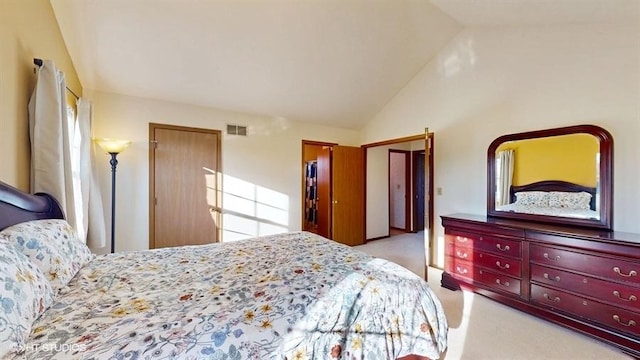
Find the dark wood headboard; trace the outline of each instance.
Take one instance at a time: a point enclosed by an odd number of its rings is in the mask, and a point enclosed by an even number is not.
[[[0,230],[15,224],[32,220],[47,219],[65,219],[64,214],[57,200],[52,196],[45,193],[29,194],[0,181]]]
[[[515,193],[525,191],[542,191],[547,192],[551,191],[574,192],[586,192],[591,194],[590,206],[591,210],[596,210],[596,188],[592,187],[588,187],[564,181],[556,180],[549,180],[545,181],[536,182],[520,186],[512,186],[510,192],[510,197],[512,204],[516,199]]]

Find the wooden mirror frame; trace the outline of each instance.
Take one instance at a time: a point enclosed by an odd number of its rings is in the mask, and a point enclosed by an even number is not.
[[[494,140],[488,148],[487,161],[487,215],[492,217],[524,220],[548,223],[605,229],[612,230],[613,204],[613,138],[607,130],[594,125],[578,125],[572,126],[513,134],[501,136]],[[585,219],[521,213],[502,211],[496,211],[495,206],[496,182],[495,157],[497,148],[504,142],[528,139],[549,137],[563,135],[575,134],[584,133],[594,135],[600,142],[600,167],[599,172],[600,200],[599,219]]]

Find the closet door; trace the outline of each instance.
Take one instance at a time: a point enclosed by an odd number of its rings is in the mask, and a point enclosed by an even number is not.
[[[216,130],[188,128],[161,124],[150,124],[150,138],[152,145],[150,151],[150,249],[176,246],[206,244],[219,241],[220,223],[220,147],[221,132]]]
[[[332,239],[338,242],[352,246],[363,244],[365,239],[364,230],[364,153],[361,147],[333,146],[331,179],[332,185]]]

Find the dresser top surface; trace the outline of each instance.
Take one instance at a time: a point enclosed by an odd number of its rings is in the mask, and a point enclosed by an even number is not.
[[[484,223],[502,227],[515,228],[552,234],[567,236],[577,236],[599,241],[622,242],[640,246],[640,234],[634,233],[596,229],[568,226],[555,225],[525,221],[503,219],[480,215],[456,213],[458,214],[445,215],[441,216],[443,221],[447,219],[468,222]]]

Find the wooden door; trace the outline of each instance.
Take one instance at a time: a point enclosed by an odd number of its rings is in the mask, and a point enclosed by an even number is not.
[[[156,124],[150,124],[150,192],[150,248],[155,248],[212,243],[219,241],[220,225],[220,200],[221,196],[220,181],[220,131],[180,127]]]
[[[331,185],[332,193],[332,224],[331,228],[332,239],[338,242],[353,246],[363,244],[364,240],[364,153],[361,147],[332,146],[332,159]]]
[[[414,178],[413,176],[414,202],[414,232],[423,231],[425,228],[425,150],[413,152],[413,169]]]
[[[302,230],[318,233],[319,224],[318,219],[318,176],[317,172],[318,166],[318,154],[322,149],[337,145],[334,143],[306,140],[302,140],[302,176],[301,180],[302,188],[302,205],[301,209],[302,219]],[[315,221],[309,221],[307,215],[310,203],[307,200],[308,180],[306,174],[307,166],[309,162],[315,162],[316,166],[315,189],[316,196],[315,209]],[[326,186],[324,190],[327,195],[322,199],[327,202],[322,205],[325,213],[323,220],[325,229],[323,237],[329,237],[329,222],[330,216],[327,211],[329,204],[329,200],[330,186],[330,164],[328,158],[325,158],[327,172],[324,176],[325,181],[324,186]],[[329,152],[324,155],[328,156]]]
[[[318,234],[327,238],[332,238],[331,224],[332,214],[332,197],[331,193],[332,177],[332,154],[331,147],[324,147],[318,150],[317,155],[317,187],[318,195],[317,199],[318,203],[318,213],[317,217],[318,223]]]

